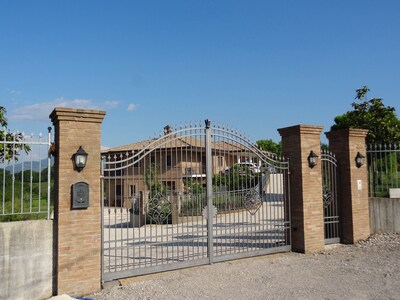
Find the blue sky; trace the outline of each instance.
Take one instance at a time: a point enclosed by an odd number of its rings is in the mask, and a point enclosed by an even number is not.
[[[50,123],[48,116],[55,106],[63,106],[106,110],[107,114],[102,126],[102,146],[116,146],[151,137],[159,133],[166,124],[179,124],[188,121],[210,119],[214,122],[227,124],[249,135],[253,140],[266,139],[280,140],[277,128],[299,124],[322,125],[327,132],[333,123],[333,118],[351,109],[356,88],[366,85],[371,89],[370,96],[383,98],[385,104],[400,108],[400,1],[200,1],[140,1],[70,0],[36,1],[0,0],[0,104],[8,109],[9,128],[27,132],[45,132]]]

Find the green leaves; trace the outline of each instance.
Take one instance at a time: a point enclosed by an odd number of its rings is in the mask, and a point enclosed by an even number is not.
[[[224,186],[230,191],[248,189],[257,185],[259,177],[247,166],[236,164],[228,170],[218,175],[214,175],[212,179],[213,185],[215,187],[220,187]]]
[[[8,123],[6,117],[5,118],[6,110],[4,107],[0,106],[0,123],[1,127],[7,127]]]
[[[262,150],[270,152],[276,154],[277,156],[281,156],[282,152],[282,146],[281,142],[277,143],[270,139],[266,140],[259,140],[256,142],[258,147]]]
[[[0,124],[2,128],[0,130],[0,162],[4,162],[5,160],[9,162],[13,158],[18,162],[18,155],[21,150],[27,153],[31,150],[29,146],[25,144],[20,144],[24,139],[23,133],[11,133],[7,128],[8,122],[6,116],[5,118],[6,110],[4,107],[0,106]],[[9,143],[3,143],[5,142],[11,142]]]
[[[367,138],[367,143],[378,143],[382,144],[389,143],[400,143],[400,120],[397,118],[394,107],[384,106],[382,98],[374,98],[362,101],[366,96],[369,91],[368,87],[366,86],[356,90],[356,99],[357,99],[363,102],[352,102],[353,111],[349,111],[342,115],[335,117],[334,121],[335,123],[330,130],[334,130],[350,128],[355,128],[368,129],[369,131]]]
[[[11,133],[6,129],[0,130],[0,162],[9,161],[14,158],[17,162],[21,150],[27,153],[32,149],[28,145],[21,143],[24,139],[23,133]],[[1,143],[5,141],[10,143]]]
[[[356,90],[356,95],[355,99],[357,99],[362,100],[370,90],[367,86],[363,86],[363,87]]]

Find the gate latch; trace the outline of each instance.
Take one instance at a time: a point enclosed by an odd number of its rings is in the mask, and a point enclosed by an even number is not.
[[[208,219],[209,214],[208,210],[208,206],[205,206],[202,211],[202,214],[205,219]],[[211,207],[211,215],[213,218],[216,214],[217,216],[217,209],[213,204]]]

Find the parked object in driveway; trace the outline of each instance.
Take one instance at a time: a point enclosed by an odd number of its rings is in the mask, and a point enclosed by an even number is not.
[[[250,162],[240,162],[242,163],[238,163],[233,166],[232,167],[225,170],[225,174],[229,174],[233,168],[243,170],[244,175],[246,172],[246,168],[247,168],[252,172],[250,173],[256,174],[261,172],[260,167],[258,164]]]

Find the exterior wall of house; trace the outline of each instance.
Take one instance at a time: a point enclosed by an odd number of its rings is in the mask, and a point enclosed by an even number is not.
[[[105,174],[105,186],[107,191],[105,198],[111,206],[130,208],[132,207],[133,196],[132,189],[136,197],[147,194],[148,190],[145,175],[146,171],[154,162],[160,175],[157,176],[159,182],[173,188],[173,192],[180,193],[184,192],[185,188],[185,181],[195,182],[205,185],[205,160],[203,151],[191,152],[189,156],[186,151],[163,149],[158,149],[141,160],[140,163],[133,167],[124,168],[124,166],[116,163],[116,166],[123,168],[120,172],[111,172]],[[213,170],[214,174],[220,174],[234,165],[238,160],[237,156],[227,153],[222,154],[214,153],[213,158]],[[119,153],[109,155],[117,162],[124,157]],[[167,157],[171,156],[171,165],[167,167]]]

